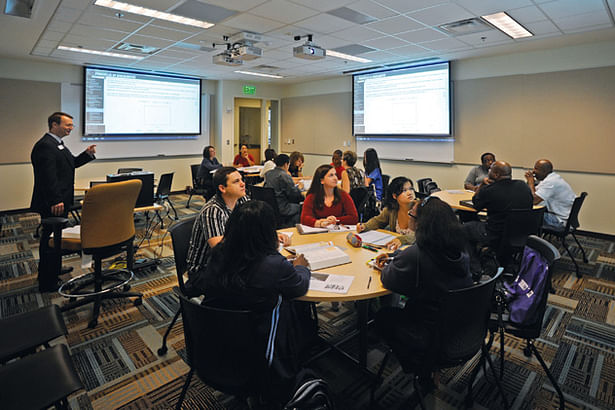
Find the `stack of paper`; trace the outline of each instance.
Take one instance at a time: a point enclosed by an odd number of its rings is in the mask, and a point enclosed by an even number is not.
[[[342,225],[332,224],[325,227],[318,228],[305,225],[301,224],[296,224],[297,231],[301,234],[308,234],[321,233],[334,232],[351,231],[357,229],[352,225]]]
[[[303,254],[308,261],[310,270],[317,270],[348,263],[351,263],[350,257],[338,247],[331,242],[322,242],[310,244],[287,247],[284,249],[294,254]]]

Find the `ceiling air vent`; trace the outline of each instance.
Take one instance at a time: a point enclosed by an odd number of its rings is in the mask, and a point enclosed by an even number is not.
[[[123,51],[137,52],[144,54],[152,54],[159,50],[159,49],[155,47],[135,44],[127,43],[120,43],[112,48]]]
[[[492,29],[492,27],[484,22],[481,18],[475,17],[476,18],[467,19],[440,25],[438,28],[444,32],[453,36],[457,36],[487,31]]]
[[[35,0],[6,0],[4,11],[5,14],[20,17],[27,18],[31,18]]]

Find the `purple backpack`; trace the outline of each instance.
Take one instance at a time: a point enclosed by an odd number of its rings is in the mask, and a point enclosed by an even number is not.
[[[542,299],[545,295],[548,277],[548,262],[537,252],[529,247],[525,247],[518,275],[511,284],[504,283],[508,308],[510,315],[510,322],[516,325],[525,326],[534,325],[539,318],[537,314],[541,304]]]

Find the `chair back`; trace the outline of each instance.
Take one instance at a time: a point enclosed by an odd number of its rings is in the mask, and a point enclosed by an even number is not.
[[[268,368],[266,358],[268,322],[271,312],[260,314],[246,310],[232,310],[197,304],[188,299],[185,295],[179,294],[188,362],[203,382],[220,391],[233,395],[246,396],[253,392],[260,392],[267,379],[266,372]],[[261,331],[264,326],[265,332]]]
[[[174,174],[174,172],[162,174],[159,181],[156,193],[156,198],[161,199],[168,197],[171,191],[172,182]]]
[[[588,192],[582,192],[580,196],[575,198],[566,224],[565,232],[571,232],[576,230],[580,225],[578,218],[579,213],[582,205]]]
[[[120,244],[129,240],[135,235],[134,219],[133,214],[137,199],[141,189],[142,182],[138,178],[119,182],[102,184],[94,186],[87,191],[84,198],[81,221],[81,246],[88,254],[87,249],[101,248]]]
[[[171,237],[174,256],[177,276],[179,286],[182,293],[185,294],[183,275],[187,272],[187,258],[192,230],[194,223],[197,218],[198,214],[196,214],[180,221],[169,228],[169,230]]]
[[[515,209],[508,211],[506,218],[504,229],[497,252],[498,256],[498,260],[503,267],[515,252],[522,251],[527,242],[528,236],[540,234],[545,208],[541,207],[534,209]]]
[[[192,183],[193,185],[193,189],[197,189],[202,187],[198,178],[198,173],[200,166],[199,164],[192,164],[191,166],[190,164]]]
[[[382,174],[381,177],[382,177],[382,181],[383,187],[382,195],[383,201],[385,197],[386,199],[386,194],[390,180],[390,175],[384,174]]]
[[[430,181],[425,184],[425,193],[430,194],[434,192],[437,192],[442,190],[440,189],[435,181]]]
[[[365,214],[365,210],[369,197],[370,192],[368,188],[363,186],[364,187],[359,187],[351,189],[349,193],[353,201],[359,216],[359,221],[362,221],[363,215]]]
[[[499,269],[495,276],[484,282],[462,289],[448,291],[441,306],[436,330],[437,336],[436,344],[438,351],[436,361],[441,364],[450,365],[467,361],[479,351],[484,342],[488,327],[488,322],[491,310],[495,286],[503,270]]]
[[[139,172],[144,170],[141,168],[119,168],[117,172],[119,174],[130,173],[135,172]]]
[[[423,193],[427,193],[425,186],[427,183],[432,181],[432,178],[421,178],[416,181],[416,191],[419,192]]]
[[[276,226],[280,226],[280,215],[277,201],[275,196],[275,192],[273,188],[269,187],[263,187],[251,185],[249,189],[250,189],[250,193],[251,199],[255,200],[259,200],[267,203],[273,208],[276,219]]]

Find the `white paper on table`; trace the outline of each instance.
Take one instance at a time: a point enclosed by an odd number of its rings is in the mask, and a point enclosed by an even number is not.
[[[308,191],[311,185],[312,180],[310,179],[303,179],[299,181],[299,182],[303,184],[303,188],[302,191]]]
[[[468,192],[469,191],[463,190],[448,190],[446,191],[450,194],[464,194]]]
[[[358,234],[361,238],[363,243],[375,245],[380,246],[384,246],[390,241],[396,237],[393,235],[377,231],[373,231],[369,231]]]
[[[349,290],[354,278],[353,276],[338,275],[319,272],[312,272],[309,286],[309,290],[323,291],[324,292],[345,294]]]
[[[80,239],[80,225],[75,225],[75,226],[64,228],[62,230],[62,238],[69,239]],[[53,232],[51,235],[52,239],[53,237]]]

